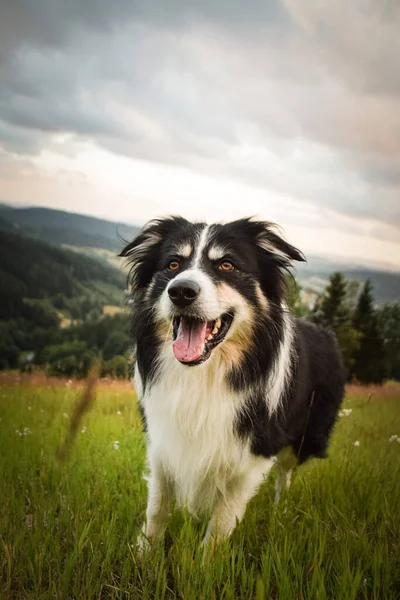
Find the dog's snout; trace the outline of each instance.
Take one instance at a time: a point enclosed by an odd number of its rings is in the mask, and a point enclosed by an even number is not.
[[[176,306],[181,307],[185,307],[190,305],[196,300],[200,293],[200,285],[194,281],[188,280],[180,280],[172,283],[168,289],[168,294],[171,300]]]

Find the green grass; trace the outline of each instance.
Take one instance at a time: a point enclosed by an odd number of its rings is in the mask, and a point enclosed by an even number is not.
[[[60,464],[55,457],[57,449],[64,438],[78,391],[70,387],[35,387],[21,384],[0,387],[0,597],[13,599],[180,598],[187,600],[271,598],[288,599],[400,599],[400,442],[388,442],[391,435],[400,433],[400,397],[385,394],[368,402],[368,395],[346,398],[345,407],[353,409],[351,415],[340,418],[333,435],[329,458],[323,461],[313,460],[298,471],[289,494],[276,510],[273,506],[273,475],[250,505],[245,517],[229,542],[218,548],[210,564],[203,569],[199,545],[205,524],[177,511],[170,522],[165,546],[138,563],[134,549],[134,541],[145,512],[146,488],[142,476],[145,447],[133,393],[118,385],[102,388],[92,409],[83,419],[79,434],[66,462]],[[25,427],[32,432],[27,435],[18,435]],[[119,440],[119,451],[113,448],[114,440]]]

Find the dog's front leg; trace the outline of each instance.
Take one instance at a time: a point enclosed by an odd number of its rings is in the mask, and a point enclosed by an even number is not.
[[[293,473],[298,464],[298,458],[291,447],[288,447],[280,452],[277,458],[277,469],[278,473],[276,481],[275,496],[274,502],[276,505],[279,503],[282,490],[288,490],[290,487]]]
[[[211,540],[220,541],[230,536],[236,526],[236,523],[241,521],[245,513],[246,507],[251,498],[255,495],[262,483],[269,473],[276,459],[266,459],[254,457],[248,470],[233,479],[228,487],[226,495],[220,498],[217,503],[207,529],[203,544],[205,547]]]
[[[170,514],[170,509],[172,497],[172,486],[171,482],[165,473],[161,465],[154,463],[151,467],[151,473],[148,482],[148,498],[146,514],[146,519],[137,542],[137,547],[140,552],[149,547],[162,537],[165,531]]]

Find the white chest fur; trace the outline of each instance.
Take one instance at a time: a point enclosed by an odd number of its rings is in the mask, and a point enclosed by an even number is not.
[[[147,391],[142,399],[146,415],[149,439],[148,456],[150,464],[158,463],[173,481],[176,499],[179,504],[187,506],[192,514],[196,515],[213,507],[217,498],[226,495],[228,488],[249,466],[252,461],[248,443],[242,441],[235,435],[234,428],[235,417],[241,404],[241,398],[229,390],[225,384],[224,369],[218,360],[211,360],[202,365],[193,368],[182,365],[175,359],[171,351],[167,348],[162,359],[161,374],[156,383]],[[136,373],[137,387],[139,394],[141,389],[140,375]]]

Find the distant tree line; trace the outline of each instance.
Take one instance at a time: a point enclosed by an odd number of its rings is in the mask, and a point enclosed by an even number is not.
[[[100,360],[102,376],[125,378],[129,376],[129,355],[130,351],[129,320],[127,314],[106,315],[99,318],[87,320],[65,328],[60,328],[58,321],[54,322],[53,314],[50,310],[47,315],[49,319],[46,323],[42,311],[40,322],[19,318],[11,319],[5,322],[0,320],[0,369],[19,368],[23,370],[42,369],[50,375],[69,377],[85,377],[93,360]]]
[[[312,308],[308,308],[302,301],[300,288],[295,282],[289,283],[289,303],[296,314],[334,332],[342,355],[347,374],[347,379],[365,384],[380,384],[386,379],[400,380],[400,303],[387,304],[375,309],[371,283],[367,279],[360,292],[358,283],[346,279],[342,273],[336,272],[331,275],[325,291],[318,296]]]

